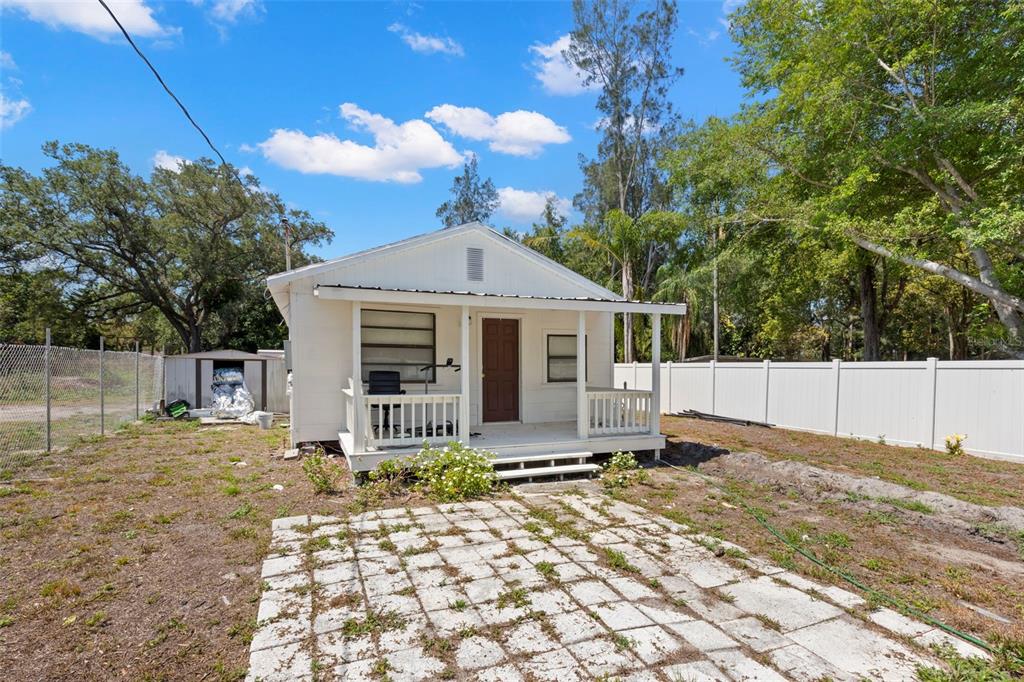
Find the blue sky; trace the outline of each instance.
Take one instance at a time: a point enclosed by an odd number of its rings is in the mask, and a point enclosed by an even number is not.
[[[336,239],[318,253],[326,258],[438,228],[435,214],[467,152],[477,154],[481,171],[501,189],[503,204],[492,224],[526,229],[551,191],[567,203],[580,188],[577,154],[593,155],[597,143],[595,93],[581,90],[573,73],[558,58],[559,41],[573,26],[570,3],[297,2],[246,0],[115,1],[110,4],[175,91],[232,164],[249,169],[290,204],[307,210],[334,230]],[[1,35],[0,155],[4,162],[37,171],[45,165],[40,145],[51,138],[115,148],[136,172],[148,174],[155,164],[212,155],[94,1],[48,3],[31,0],[4,0]],[[724,14],[736,0],[681,3],[673,61],[687,70],[670,95],[683,117],[700,119],[736,112],[743,94],[725,59],[733,48],[724,25]]]

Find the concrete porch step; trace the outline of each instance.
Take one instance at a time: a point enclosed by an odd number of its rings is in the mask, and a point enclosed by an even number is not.
[[[594,453],[587,451],[576,452],[537,454],[528,454],[509,456],[498,456],[491,459],[492,463],[496,466],[549,461],[566,460],[585,460],[592,457]]]
[[[518,468],[499,470],[495,472],[498,480],[508,480],[539,477],[560,476],[582,474],[593,474],[600,471],[600,466],[596,464],[570,464],[544,467]]]

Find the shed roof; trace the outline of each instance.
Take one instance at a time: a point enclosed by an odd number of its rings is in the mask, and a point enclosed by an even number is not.
[[[256,354],[233,349],[220,349],[215,350],[171,356],[175,358],[206,359],[247,360],[261,360],[266,358]]]

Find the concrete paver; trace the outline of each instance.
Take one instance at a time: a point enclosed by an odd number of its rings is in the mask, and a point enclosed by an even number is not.
[[[249,680],[310,679],[326,675],[351,681],[449,679],[574,681],[605,677],[639,682],[677,680],[695,681],[913,679],[918,664],[941,665],[925,647],[946,640],[945,634],[887,609],[871,612],[861,596],[839,587],[820,585],[758,558],[715,557],[686,527],[655,516],[638,507],[587,492],[568,495],[527,494],[511,499],[374,511],[348,517],[297,516],[273,520],[271,549],[262,569],[264,588],[251,647]],[[550,526],[532,508],[557,513],[561,523]],[[981,655],[975,647],[959,641],[953,643],[966,655]]]

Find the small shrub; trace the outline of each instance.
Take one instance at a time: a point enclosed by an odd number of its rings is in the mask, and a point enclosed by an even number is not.
[[[489,453],[468,447],[459,442],[454,441],[442,448],[433,448],[426,444],[413,461],[413,471],[419,486],[432,498],[441,502],[453,502],[485,496],[491,492],[495,484],[496,477]]]
[[[945,448],[948,454],[955,456],[962,456],[966,453],[963,447],[963,442],[965,441],[967,436],[964,434],[957,434],[955,433],[945,437]]]
[[[633,453],[620,451],[613,454],[611,458],[604,465],[604,469],[601,476],[601,481],[605,488],[612,490],[626,488],[638,483],[646,482],[649,477],[647,472],[640,467]]]
[[[317,494],[329,494],[338,491],[342,476],[342,468],[320,453],[314,453],[303,460],[302,467],[305,474],[312,484]]]
[[[404,460],[384,460],[378,464],[377,468],[369,472],[368,477],[369,481],[377,486],[381,494],[385,494],[397,492],[408,481],[410,473]]]

